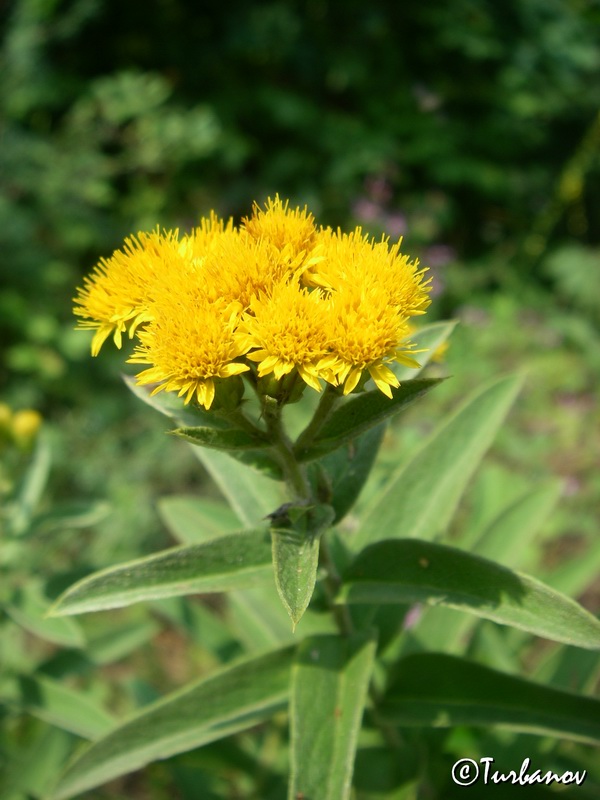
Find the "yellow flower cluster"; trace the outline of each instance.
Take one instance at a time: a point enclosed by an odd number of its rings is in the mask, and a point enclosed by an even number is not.
[[[82,328],[93,329],[92,354],[96,355],[109,335],[120,348],[125,333],[139,341],[129,361],[150,366],[138,375],[139,384],[156,384],[154,391],[176,391],[188,402],[194,398],[207,409],[211,407],[217,380],[251,371],[261,377],[272,374],[277,380],[295,371],[307,384],[319,392],[324,382],[343,387],[344,395],[352,391],[367,372],[381,391],[391,397],[391,388],[400,384],[386,362],[397,361],[417,368],[406,338],[410,331],[409,318],[424,313],[429,303],[429,282],[417,264],[386,240],[374,241],[357,229],[349,234],[318,227],[307,209],[293,209],[276,197],[263,208],[255,205],[252,214],[237,227],[212,215],[189,234],[180,235],[178,231],[143,233],[129,239],[110,259],[103,259],[77,292],[75,312]]]

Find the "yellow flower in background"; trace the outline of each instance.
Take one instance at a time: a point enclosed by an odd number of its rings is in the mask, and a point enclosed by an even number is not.
[[[153,318],[150,324],[138,334],[140,342],[130,359],[130,363],[152,365],[137,376],[139,385],[156,384],[153,394],[162,390],[175,391],[188,403],[195,397],[198,403],[207,409],[211,408],[215,393],[215,379],[232,377],[248,370],[250,366],[234,361],[241,355],[242,351],[234,335],[240,312],[239,305],[222,302],[210,302],[197,293],[167,294],[162,301],[156,301],[153,307]]]
[[[30,409],[18,410],[14,412],[7,404],[0,403],[0,451],[5,444],[11,443],[22,449],[29,449],[35,441],[43,421],[42,417],[36,410]]]
[[[281,282],[274,286],[269,294],[264,294],[254,298],[238,329],[238,340],[248,359],[258,363],[258,376],[262,377],[271,373],[278,379],[296,369],[303,380],[316,391],[322,390],[318,379],[325,377],[328,372],[323,370],[321,363],[329,351],[329,313],[328,304],[318,291],[309,292],[294,281],[289,283]]]
[[[141,233],[126,240],[124,247],[100,262],[78,291],[75,309],[80,328],[93,329],[92,352],[95,356],[108,336],[121,348],[123,333],[138,340],[130,363],[149,365],[137,376],[140,384],[155,384],[154,391],[175,391],[188,403],[193,399],[207,409],[213,404],[216,382],[251,370],[259,377],[271,375],[277,380],[296,371],[304,382],[319,392],[324,381],[343,388],[344,395],[353,391],[364,377],[371,377],[380,391],[390,397],[399,383],[389,365],[393,361],[417,368],[407,336],[411,333],[409,318],[423,314],[429,304],[430,282],[417,262],[400,251],[400,244],[372,240],[358,228],[349,234],[317,227],[308,209],[292,208],[277,196],[262,207],[254,204],[252,214],[235,227],[231,219],[226,223],[213,212],[188,234],[180,235],[177,231]]]

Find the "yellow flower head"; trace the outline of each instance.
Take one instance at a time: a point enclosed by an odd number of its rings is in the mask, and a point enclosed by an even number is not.
[[[293,259],[302,253],[307,253],[312,249],[317,232],[314,223],[314,219],[305,206],[304,210],[297,207],[293,210],[289,208],[289,201],[282,202],[277,194],[275,199],[268,198],[264,211],[255,202],[252,215],[243,219],[243,228],[254,240],[265,240],[269,242],[280,252],[287,251]]]
[[[410,344],[401,341],[408,335],[407,321],[389,301],[389,287],[364,282],[353,286],[349,285],[330,295],[331,330],[330,349],[332,354],[328,365],[336,377],[338,383],[344,386],[344,395],[350,392],[356,387],[365,369],[383,394],[391,397],[391,387],[399,387],[399,382],[386,363],[395,360],[415,368],[420,365],[410,356]]]
[[[258,376],[262,377],[271,373],[278,379],[296,369],[304,381],[318,392],[322,389],[318,378],[327,376],[320,364],[328,353],[328,305],[319,291],[310,292],[298,286],[297,281],[277,283],[268,294],[263,294],[254,298],[238,329],[238,340],[243,351],[250,351],[246,358],[258,363]]]
[[[84,278],[84,284],[78,290],[74,312],[80,319],[79,328],[96,330],[92,343],[92,355],[97,355],[106,339],[112,334],[117,348],[121,347],[123,333],[128,332],[131,338],[139,325],[148,321],[148,306],[158,278],[167,279],[167,273],[175,268],[178,257],[178,231],[161,234],[157,231],[149,234],[145,233],[126,239],[124,249],[115,251],[110,259],[102,259],[90,277]]]
[[[167,294],[152,307],[153,319],[146,329],[138,333],[140,342],[129,362],[153,365],[136,376],[140,385],[157,384],[152,394],[162,390],[177,391],[187,405],[193,397],[207,409],[211,408],[215,393],[215,379],[233,376],[248,370],[250,366],[234,361],[243,353],[234,336],[240,310],[238,305],[209,301],[199,293],[191,291],[186,297],[183,293]]]
[[[216,382],[252,370],[260,377],[272,375],[278,380],[296,370],[306,384],[319,391],[323,380],[342,387],[347,395],[368,375],[387,396],[399,383],[388,364],[394,360],[416,368],[408,336],[410,318],[424,313],[429,303],[429,283],[418,264],[385,239],[373,241],[358,228],[349,234],[317,228],[308,209],[291,208],[277,196],[262,208],[255,204],[251,215],[238,226],[220,219],[213,213],[189,234],[156,231],[132,237],[110,259],[102,260],[78,291],[75,309],[80,327],[95,330],[91,350],[95,356],[110,335],[120,348],[124,332],[139,340],[130,362],[149,366],[137,376],[140,384],[155,384],[154,391],[176,391],[188,404],[193,398],[207,409],[213,404]]]
[[[307,285],[320,287],[330,291],[335,291],[349,285],[377,283],[387,287],[389,303],[395,306],[399,313],[406,317],[424,313],[429,304],[430,280],[425,280],[425,270],[418,270],[418,259],[411,262],[409,256],[400,253],[400,242],[390,247],[386,239],[377,242],[364,235],[359,227],[349,235],[327,228],[319,232],[318,239],[320,260],[310,266],[303,278]]]

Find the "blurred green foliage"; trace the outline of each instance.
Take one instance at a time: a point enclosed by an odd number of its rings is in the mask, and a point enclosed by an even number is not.
[[[12,448],[1,473],[3,535],[32,479],[35,500],[2,558],[4,608],[25,607],[26,615],[0,617],[1,669],[55,680],[122,714],[214,666],[215,641],[235,650],[215,610],[184,602],[80,621],[88,649],[31,627],[32,609],[44,605],[79,574],[172,544],[153,507],[158,495],[196,491],[203,480],[185,445],[162,436],[164,426],[120,386],[118,355],[107,352],[98,364],[89,357],[89,335],[74,331],[70,300],[84,273],[132,232],[157,226],[190,226],[211,208],[239,217],[252,203],[276,192],[309,206],[321,222],[405,236],[406,250],[432,267],[438,297],[431,315],[458,316],[462,321],[447,358],[453,376],[383,450],[382,468],[410,450],[467,388],[498,372],[526,365],[532,378],[471,497],[472,515],[488,496],[517,492],[519,471],[543,477],[549,469],[564,480],[565,494],[545,529],[539,563],[577,573],[573,594],[588,586],[587,605],[593,608],[598,496],[598,407],[593,401],[600,373],[600,6],[595,0],[432,0],[428,2],[299,0],[211,4],[180,0],[7,0],[0,21],[0,397],[14,408],[36,407],[46,418],[45,442],[32,453]],[[169,798],[249,796],[251,784],[262,798],[282,796],[281,765],[267,733],[258,741],[243,737],[168,761],[93,796]],[[79,736],[60,697],[54,720],[42,719],[26,685],[15,687],[5,689],[12,703],[0,736],[0,774],[17,797],[38,797]],[[448,737],[448,752],[491,751],[506,742],[499,736],[460,729]],[[259,753],[262,772],[249,784],[248,766]],[[439,750],[443,734],[433,732],[430,747]],[[486,651],[483,633],[471,648]],[[577,759],[592,758],[580,747]]]

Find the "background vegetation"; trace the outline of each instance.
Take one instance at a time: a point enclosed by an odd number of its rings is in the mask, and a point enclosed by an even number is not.
[[[6,675],[42,675],[80,689],[119,715],[211,667],[215,642],[233,654],[240,648],[198,604],[177,604],[82,620],[88,647],[81,651],[75,632],[40,632],[31,621],[36,603],[54,597],[78,575],[174,542],[155,509],[158,497],[202,491],[215,494],[186,445],[163,436],[164,422],[129,396],[120,381],[120,358],[89,358],[89,336],[74,331],[70,300],[82,275],[133,231],[160,226],[190,227],[210,209],[238,218],[256,201],[276,192],[312,209],[320,222],[404,236],[405,250],[433,269],[436,298],[430,317],[460,319],[444,368],[453,376],[394,431],[387,452],[410,451],[448,408],[482,380],[497,373],[528,369],[527,386],[469,498],[473,512],[483,496],[518,493],[520,475],[561,478],[563,497],[541,534],[535,557],[545,571],[570,565],[587,608],[599,609],[597,531],[600,363],[600,6],[593,0],[446,0],[359,3],[337,0],[212,4],[175,0],[121,3],[113,0],[12,0],[3,14],[0,53],[0,376],[3,518],[4,531],[23,533],[18,550],[3,546],[0,635],[0,671]],[[160,765],[95,797],[252,797],[242,777],[249,744],[216,745]],[[0,773],[17,796],[38,796],[50,771],[82,732],[13,699],[6,705]],[[11,410],[36,409],[45,419],[35,455],[27,445],[35,436],[19,435]],[[29,517],[14,520],[25,478]],[[597,667],[589,670],[589,689],[595,686]],[[106,634],[117,624],[120,644]],[[23,768],[37,763],[36,778]]]

